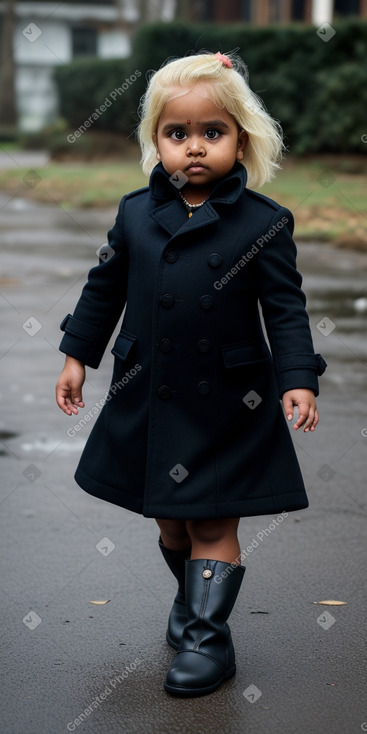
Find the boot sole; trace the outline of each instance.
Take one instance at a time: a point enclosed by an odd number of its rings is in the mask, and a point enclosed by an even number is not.
[[[222,676],[220,680],[210,686],[205,687],[201,688],[184,688],[172,686],[165,682],[164,687],[165,691],[173,695],[181,697],[195,697],[207,695],[213,692],[218,689],[220,685],[230,678],[235,675],[236,671],[236,664]]]

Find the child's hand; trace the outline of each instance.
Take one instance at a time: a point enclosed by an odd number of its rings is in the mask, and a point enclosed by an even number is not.
[[[294,414],[293,407],[294,405],[298,406],[299,416],[293,427],[296,431],[304,424],[304,432],[314,431],[319,421],[319,417],[316,402],[315,396],[312,390],[306,389],[294,389],[285,392],[282,397],[285,414],[288,420],[292,419]]]
[[[58,405],[67,415],[78,414],[78,408],[84,408],[85,405],[82,398],[82,388],[85,378],[85,366],[79,361],[67,355],[65,365],[56,386],[56,401]]]

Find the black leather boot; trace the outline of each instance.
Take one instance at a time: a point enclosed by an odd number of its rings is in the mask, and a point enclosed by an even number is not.
[[[178,582],[178,589],[169,617],[166,635],[166,640],[173,648],[177,650],[179,646],[184,628],[186,624],[187,620],[185,593],[185,562],[190,556],[190,549],[178,551],[171,550],[165,547],[160,536],[158,543],[164,558],[168,566]]]
[[[217,689],[221,683],[236,673],[235,654],[229,627],[226,623],[236,600],[246,567],[213,560],[204,560],[186,560],[186,578],[185,585],[186,605],[188,621],[184,629],[178,652],[169,669],[164,686],[167,692],[180,696],[198,696],[208,694]]]

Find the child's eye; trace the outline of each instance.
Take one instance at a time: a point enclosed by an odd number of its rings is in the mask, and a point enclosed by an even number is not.
[[[211,128],[206,131],[206,135],[208,139],[213,140],[218,138],[221,134],[222,133],[218,130],[213,128]]]
[[[185,138],[185,134],[184,130],[180,129],[176,129],[178,130],[175,130],[170,133],[170,137],[174,139],[175,140],[182,140]]]

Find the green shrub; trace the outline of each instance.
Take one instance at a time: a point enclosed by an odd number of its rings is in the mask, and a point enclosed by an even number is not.
[[[127,134],[131,131],[132,120],[130,112],[132,108],[131,92],[134,82],[129,83],[127,79],[132,72],[127,75],[127,64],[125,59],[98,59],[94,57],[79,59],[69,64],[55,68],[55,78],[59,94],[60,114],[68,121],[69,127],[77,129],[91,118],[93,129],[121,131]],[[107,99],[106,109],[102,111],[100,106],[105,104]]]
[[[336,34],[326,43],[321,40],[314,27],[301,24],[261,28],[240,24],[233,25],[160,23],[143,26],[134,38],[131,58],[122,60],[82,59],[57,69],[56,78],[60,97],[61,113],[67,120],[70,127],[77,129],[117,86],[137,70],[140,74],[124,93],[94,123],[96,129],[120,131],[127,135],[132,135],[139,120],[137,112],[140,98],[145,91],[147,74],[152,70],[157,70],[167,58],[176,58],[202,49],[225,52],[236,49],[247,64],[250,75],[250,86],[264,101],[270,113],[281,122],[288,147],[293,153],[319,152],[367,152],[367,145],[361,142],[361,135],[366,133],[362,112],[366,107],[367,87],[366,83],[367,23],[354,19],[350,21],[334,23]]]

